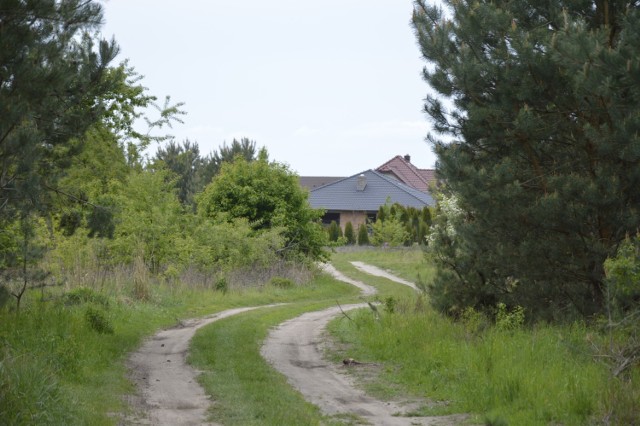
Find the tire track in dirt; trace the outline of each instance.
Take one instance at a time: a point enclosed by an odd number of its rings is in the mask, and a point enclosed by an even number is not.
[[[390,280],[410,287],[417,291],[420,291],[418,287],[412,282],[403,279],[385,270],[372,265],[367,264],[363,262],[355,261],[351,261],[350,263],[359,270],[368,274],[385,278]]]
[[[181,321],[179,325],[159,332],[144,342],[141,347],[130,355],[127,364],[130,374],[130,378],[135,384],[138,390],[137,395],[128,397],[128,402],[134,412],[134,416],[123,419],[124,424],[171,426],[178,425],[217,425],[206,421],[206,413],[211,401],[197,381],[197,372],[185,362],[190,342],[197,329],[221,319],[259,308],[278,306],[278,304],[230,309],[203,318]]]
[[[344,311],[364,307],[368,305],[364,303],[329,308],[321,311],[309,312],[280,324],[269,332],[260,353],[274,368],[287,377],[288,382],[310,402],[316,405],[327,415],[356,415],[369,424],[390,426],[413,425],[458,425],[467,416],[409,417],[403,417],[412,407],[393,402],[384,402],[371,397],[356,387],[353,378],[344,373],[344,367],[333,365],[323,358],[325,343],[327,338],[325,329],[329,321]],[[358,281],[346,277],[329,264],[322,267],[326,272],[330,273],[337,279],[345,281],[362,289],[364,294],[369,295],[375,294],[375,288]]]

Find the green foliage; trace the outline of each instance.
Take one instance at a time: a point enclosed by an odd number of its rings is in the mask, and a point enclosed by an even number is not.
[[[48,197],[54,193],[58,177],[69,165],[69,160],[83,148],[79,137],[104,114],[108,106],[104,97],[116,83],[107,71],[109,65],[119,51],[115,43],[96,39],[89,35],[102,18],[101,6],[94,2],[81,2],[77,0],[53,1],[13,2],[3,5],[0,15],[0,82],[0,130],[2,149],[0,153],[0,220],[2,224],[20,211],[29,213],[44,209],[52,200]]]
[[[391,296],[389,296],[385,298],[383,303],[384,307],[384,311],[389,314],[394,314],[396,310],[396,307],[398,303],[398,301],[395,297]]]
[[[521,306],[517,306],[510,311],[507,311],[507,308],[505,304],[499,303],[496,308],[495,321],[496,328],[500,330],[513,330],[519,328],[524,324],[525,318],[524,310]]]
[[[616,316],[623,315],[629,311],[640,310],[640,235],[633,238],[627,237],[618,249],[615,256],[606,260],[604,266],[607,278],[607,295],[610,310],[616,311]]]
[[[342,235],[342,231],[340,227],[337,223],[336,221],[331,221],[331,222],[327,230],[329,242],[337,242],[338,240]]]
[[[237,158],[242,158],[248,162],[256,160],[258,152],[256,148],[256,142],[244,137],[238,141],[235,137],[229,146],[225,141],[220,148],[202,159],[201,165],[198,171],[199,182],[204,186],[209,185],[213,179],[220,171],[223,163],[228,162],[232,162]]]
[[[225,293],[228,291],[229,287],[227,279],[225,277],[221,277],[217,279],[215,284],[215,288],[217,291],[221,291]]]
[[[394,219],[388,219],[384,221],[377,221],[372,225],[373,235],[371,240],[372,244],[377,246],[386,245],[393,247],[403,245],[407,238],[408,234],[400,222]]]
[[[346,244],[350,245],[354,245],[356,242],[356,235],[354,231],[353,225],[349,220],[345,225],[344,236],[346,240]]]
[[[421,209],[417,209],[413,207],[406,207],[396,203],[392,204],[388,200],[385,205],[379,207],[376,219],[373,225],[373,245],[380,245],[384,244],[392,246],[404,245],[409,246],[415,243],[424,244],[426,235],[431,224],[431,216],[428,206]]]
[[[109,299],[103,294],[99,293],[94,290],[90,288],[84,287],[78,287],[64,294],[65,305],[70,306],[88,303],[100,305],[105,308],[108,308],[109,304]]]
[[[444,7],[417,0],[413,22],[424,57],[433,65],[424,70],[424,77],[436,93],[427,97],[425,108],[434,123],[436,131],[446,136],[440,140],[431,135],[438,158],[438,171],[447,197],[456,196],[462,219],[456,225],[456,240],[436,248],[443,273],[438,296],[444,309],[482,305],[486,311],[500,301],[509,306],[522,305],[530,314],[547,319],[585,317],[605,313],[604,261],[613,254],[626,235],[640,228],[640,194],[635,188],[640,187],[640,113],[640,63],[637,59],[640,47],[640,16],[637,3],[624,1],[556,3],[536,1],[527,3],[502,1],[458,2],[445,0]],[[439,297],[447,293],[457,294],[446,302]]]
[[[405,210],[398,205],[393,205],[388,202],[380,207],[376,221],[372,224],[373,233],[371,241],[373,245],[379,246],[385,244],[393,247],[405,244],[410,237],[403,224],[400,217]]]
[[[233,162],[223,164],[221,171],[198,199],[198,212],[201,217],[209,218],[217,222],[231,222],[235,219],[241,218],[247,221],[256,234],[274,230],[281,232],[285,240],[284,246],[279,252],[282,256],[294,258],[296,257],[317,260],[327,257],[324,248],[326,238],[319,221],[323,211],[311,209],[307,200],[308,194],[299,186],[297,178],[285,165],[268,161],[266,151],[263,150],[259,159],[250,163],[239,157]]]
[[[382,369],[380,381],[386,384],[385,389],[399,388],[401,393],[447,402],[441,405],[429,404],[414,411],[416,415],[429,416],[469,412],[471,424],[500,419],[508,424],[531,425],[556,423],[578,425],[596,423],[614,418],[616,424],[625,424],[637,414],[638,404],[629,398],[621,398],[624,392],[638,397],[637,370],[632,381],[611,379],[607,366],[594,360],[590,338],[591,331],[578,324],[564,327],[539,326],[531,331],[521,327],[503,329],[489,326],[484,316],[476,312],[466,315],[466,323],[456,323],[428,309],[418,309],[417,299],[397,300],[394,315],[383,315],[379,321],[372,318],[367,308],[350,314],[353,321],[337,319],[328,326],[331,334],[349,349],[334,356],[340,359],[347,357],[395,366]],[[416,309],[401,307],[414,305]]]
[[[368,245],[370,244],[369,237],[369,233],[366,224],[362,223],[361,225],[360,223],[358,230],[357,241],[358,245],[363,246]]]
[[[636,234],[634,238],[627,238],[620,246],[615,256],[606,260],[604,265],[606,273],[607,317],[603,318],[602,322],[609,338],[607,344],[600,347],[603,357],[611,361],[611,367],[614,376],[626,376],[629,369],[637,369],[640,364],[640,324],[637,319],[640,314],[640,236]]]
[[[115,232],[115,238],[111,244],[114,260],[131,264],[137,257],[141,256],[145,263],[152,271],[157,272],[163,263],[175,256],[176,242],[180,235],[181,213],[181,207],[173,189],[173,185],[167,181],[167,172],[163,170],[151,171],[133,172],[129,175],[125,184],[118,189],[117,199],[118,211],[116,215],[117,226]]]
[[[176,144],[173,140],[163,147],[159,147],[156,153],[154,161],[156,167],[165,167],[173,173],[176,178],[174,182],[176,186],[178,198],[183,205],[195,208],[195,195],[202,191],[205,185],[200,175],[203,160],[200,157],[198,144],[187,140],[180,144]]]
[[[85,313],[85,317],[86,321],[92,330],[96,331],[100,334],[113,334],[114,332],[113,326],[110,320],[107,315],[104,311],[93,306],[89,306]]]
[[[270,285],[283,289],[290,289],[295,287],[295,282],[290,279],[281,277],[273,277],[270,281]]]

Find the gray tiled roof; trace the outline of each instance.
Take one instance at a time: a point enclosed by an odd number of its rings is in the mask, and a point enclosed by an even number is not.
[[[308,190],[312,190],[319,187],[327,184],[345,178],[343,177],[321,176],[299,176],[299,182],[301,186],[307,188]]]
[[[427,205],[432,206],[436,204],[430,194],[419,191],[391,178],[373,170],[367,171],[336,181],[312,190],[309,195],[309,202],[313,208],[323,208],[327,210],[356,211],[377,211],[380,206],[385,204],[388,197],[391,203],[397,203],[409,207],[421,208]],[[363,191],[358,191],[356,187],[360,175],[364,175],[367,183]]]

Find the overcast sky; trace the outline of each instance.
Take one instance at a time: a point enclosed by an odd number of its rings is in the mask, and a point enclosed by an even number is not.
[[[421,108],[428,89],[420,74],[424,65],[410,24],[412,0],[180,0],[104,0],[103,37],[115,37],[121,48],[120,60],[126,59],[144,77],[143,84],[161,100],[166,95],[185,104],[184,125],[176,124],[170,132],[180,141],[187,139],[197,142],[202,154],[207,154],[234,138],[249,137],[268,150],[271,159],[287,164],[300,175],[348,176],[379,166],[394,156],[408,154],[419,168],[432,168],[436,160],[431,148],[424,140],[431,127]]]

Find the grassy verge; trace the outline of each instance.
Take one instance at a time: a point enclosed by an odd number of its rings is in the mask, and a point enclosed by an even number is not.
[[[127,354],[140,345],[142,339],[161,327],[173,325],[180,319],[195,317],[238,306],[253,306],[277,302],[290,302],[328,298],[357,293],[345,285],[324,288],[323,283],[315,282],[308,285],[285,289],[269,285],[259,290],[251,289],[224,292],[178,286],[152,286],[150,300],[143,302],[108,292],[77,291],[57,296],[46,302],[40,302],[38,293],[29,293],[19,315],[0,310],[0,418],[3,424],[20,425],[42,424],[55,425],[90,424],[95,425],[118,424],[119,414],[128,410],[121,396],[135,391],[126,377],[125,361]]]
[[[427,398],[435,402],[420,410],[419,414],[473,413],[473,421],[494,425],[530,425],[553,424],[573,425],[596,424],[635,424],[640,413],[640,370],[636,368],[624,377],[612,378],[608,366],[594,358],[594,347],[602,343],[603,336],[583,325],[497,328],[478,315],[471,315],[465,321],[454,323],[432,311],[420,296],[413,295],[398,300],[392,309],[385,310],[378,322],[365,312],[353,313],[353,322],[340,318],[330,323],[330,331],[346,350],[334,357],[351,357],[384,365],[379,376],[367,384],[369,390],[387,398],[401,393]],[[404,262],[407,253],[387,251],[383,254],[367,252],[340,254],[334,264],[344,266],[346,274],[356,277],[354,271],[348,268],[348,260],[360,260],[396,271],[410,280],[411,269],[393,266]]]

